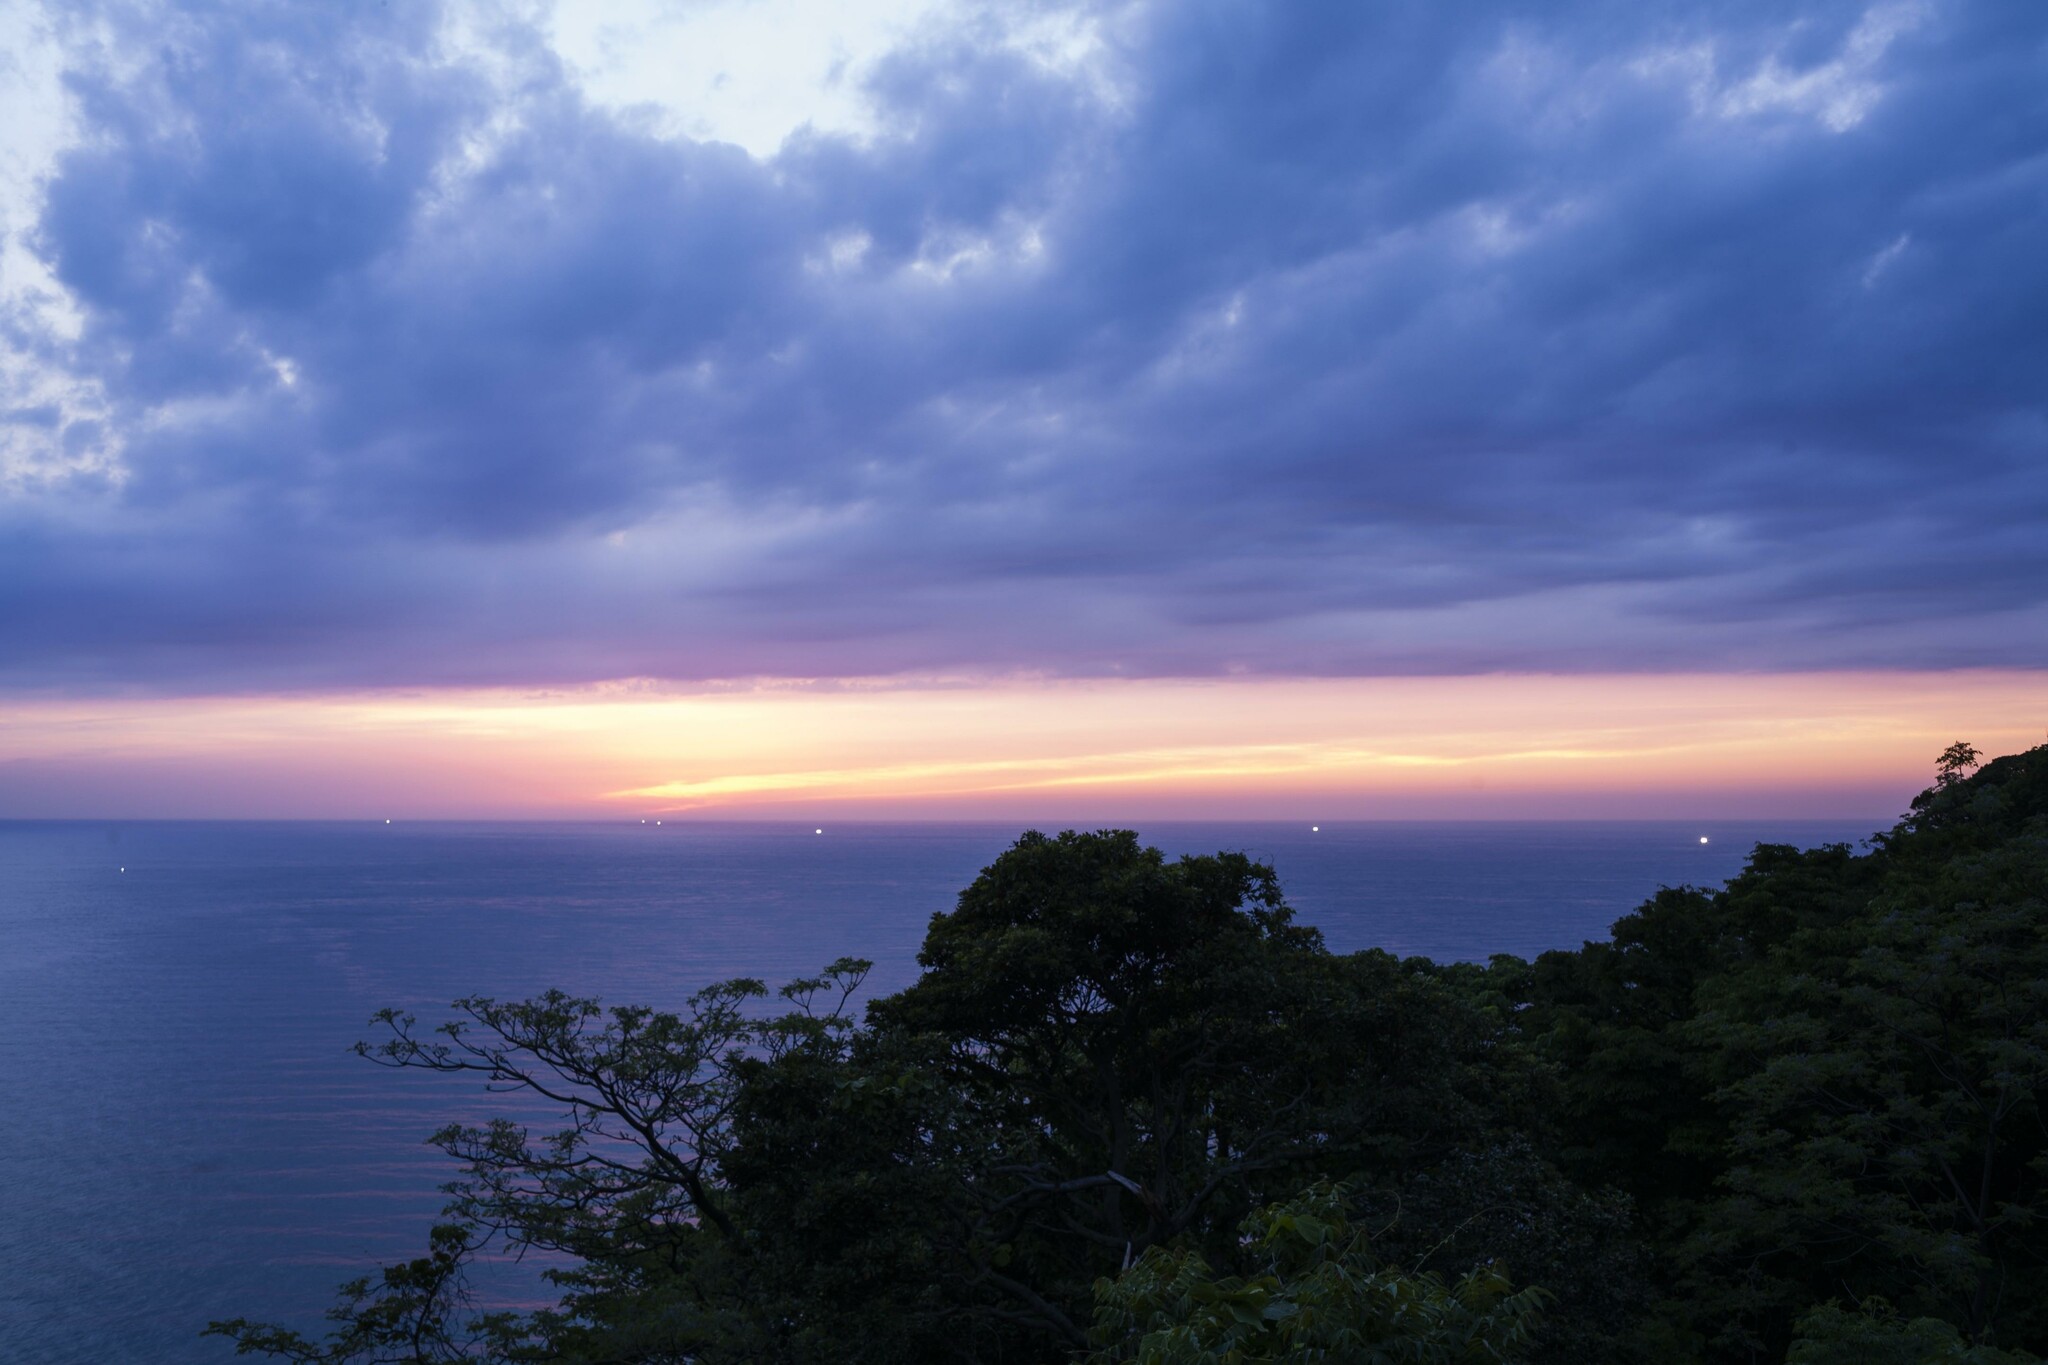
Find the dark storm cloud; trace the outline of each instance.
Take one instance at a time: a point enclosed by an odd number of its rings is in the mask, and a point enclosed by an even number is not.
[[[1103,10],[1089,63],[1049,66],[1003,38],[1001,11],[933,25],[872,72],[873,140],[799,131],[771,158],[669,136],[589,103],[532,32],[500,18],[485,44],[451,52],[424,6],[116,7],[68,31],[81,136],[57,167],[33,242],[84,315],[75,340],[9,322],[10,346],[99,388],[103,411],[0,413],[72,452],[0,486],[0,673],[15,686],[249,687],[1028,670],[1089,674],[2048,665],[2048,14],[2028,3],[1667,6],[1663,5],[1163,6]]]

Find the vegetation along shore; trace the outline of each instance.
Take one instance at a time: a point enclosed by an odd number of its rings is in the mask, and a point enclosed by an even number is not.
[[[507,1085],[560,1111],[552,1132],[504,1122],[436,1134],[462,1172],[426,1256],[346,1287],[322,1335],[240,1320],[212,1325],[241,1351],[303,1362],[1095,1362],[1789,1362],[1806,1365],[2032,1362],[2048,1344],[2048,746],[1987,762],[1957,744],[1902,821],[1861,848],[1760,846],[1725,889],[1666,888],[1584,948],[1471,965],[1333,952],[1288,910],[1274,869],[1233,852],[1169,861],[1128,832],[1025,834],[930,924],[914,985],[857,1009],[866,964],[846,959],[774,993],[747,979],[705,988],[678,1014],[552,994],[526,1001],[461,1000],[445,1024],[386,1014],[365,1058]],[[465,1291],[466,1266],[506,1248],[546,1252],[559,1302],[539,1312],[476,1312]]]

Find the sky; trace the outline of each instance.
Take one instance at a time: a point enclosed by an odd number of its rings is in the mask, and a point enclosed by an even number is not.
[[[338,5],[0,2],[0,815],[714,814],[1476,816],[1744,813],[1894,816],[1953,738],[1997,753],[2042,742],[2048,697],[2048,13],[2036,0],[1305,4],[766,0]]]

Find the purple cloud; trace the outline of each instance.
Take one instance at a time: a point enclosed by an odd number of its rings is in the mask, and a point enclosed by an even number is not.
[[[1559,6],[1134,6],[1087,13],[1101,47],[1081,69],[1033,60],[983,14],[933,22],[869,73],[873,138],[800,130],[772,157],[670,134],[590,99],[533,30],[502,24],[486,46],[451,51],[426,7],[114,6],[71,33],[69,83],[81,134],[57,164],[29,240],[83,318],[75,338],[9,314],[8,345],[105,398],[83,418],[26,403],[0,420],[89,456],[0,482],[0,681],[11,687],[249,688],[958,671],[1165,674],[2048,665],[2048,15],[2023,4],[1737,6],[1702,12],[1583,1]]]

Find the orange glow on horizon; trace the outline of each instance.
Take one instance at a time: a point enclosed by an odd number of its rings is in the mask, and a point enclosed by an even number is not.
[[[2048,673],[1972,671],[1902,674],[1523,676],[1285,680],[1004,681],[981,684],[767,684],[694,690],[628,682],[550,692],[446,691],[295,697],[22,701],[0,707],[0,816],[29,817],[615,818],[655,814],[770,819],[816,811],[837,817],[1098,820],[1150,818],[1505,818],[1747,814],[1893,817],[1931,776],[1934,754],[1959,737],[1993,755],[2039,744],[2048,714]]]

